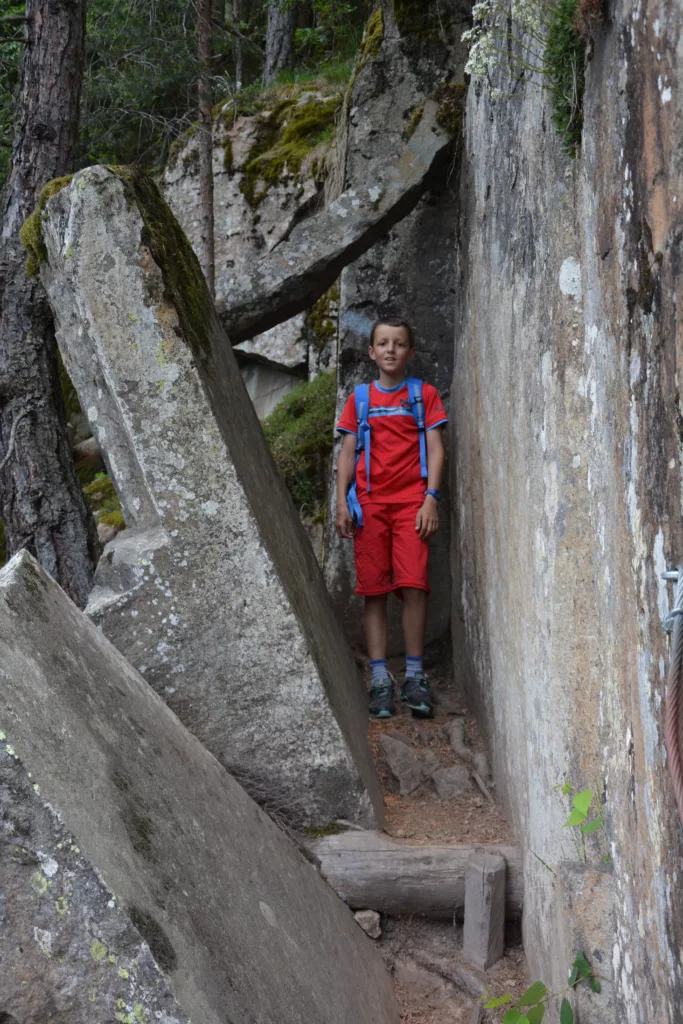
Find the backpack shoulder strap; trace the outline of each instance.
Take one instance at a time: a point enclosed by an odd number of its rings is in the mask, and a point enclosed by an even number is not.
[[[425,418],[425,412],[422,381],[416,378],[408,378],[406,382],[408,387],[409,399],[413,416],[418,430],[421,478],[427,479],[428,475]]]
[[[370,460],[371,448],[370,439],[371,433],[369,421],[370,401],[370,384],[365,383],[355,386],[354,395],[357,423],[356,450],[356,466],[363,451],[365,452],[366,489],[370,493]]]

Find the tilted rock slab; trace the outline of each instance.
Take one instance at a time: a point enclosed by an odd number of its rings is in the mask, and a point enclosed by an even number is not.
[[[0,935],[0,1001],[2,1020],[41,1024],[51,1020],[82,1024],[119,1021],[125,1024],[223,1024],[252,1021],[268,1024],[348,1024],[349,1020],[398,1024],[392,984],[380,958],[347,909],[287,839],[28,553],[22,551],[0,573],[0,877],[4,883]]]
[[[265,331],[308,308],[334,283],[343,268],[357,259],[394,225],[412,211],[429,185],[430,178],[447,160],[454,139],[438,122],[439,104],[428,99],[418,126],[398,157],[387,161],[370,182],[356,183],[319,214],[296,226],[289,237],[236,279],[236,290],[218,307],[233,344]]]
[[[224,763],[251,766],[288,799],[296,799],[311,821],[325,822],[340,816],[368,820],[383,809],[379,786],[367,746],[365,697],[358,673],[335,619],[314,554],[269,452],[226,337],[210,301],[193,251],[155,186],[144,175],[97,168],[83,170],[49,204],[42,227],[49,260],[40,271],[54,311],[61,352],[113,476],[129,528],[107,546],[87,611],[203,743]]]

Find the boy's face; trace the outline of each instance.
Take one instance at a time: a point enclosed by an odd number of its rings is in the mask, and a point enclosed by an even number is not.
[[[408,362],[414,358],[415,350],[411,347],[407,329],[402,326],[397,327],[381,324],[375,330],[373,342],[369,346],[368,352],[371,359],[377,363],[379,369],[388,375],[394,377],[401,377]]]

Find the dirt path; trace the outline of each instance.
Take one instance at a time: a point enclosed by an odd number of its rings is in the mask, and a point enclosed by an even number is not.
[[[384,792],[387,812],[384,831],[397,841],[409,845],[436,845],[515,842],[515,837],[495,797],[495,786],[490,779],[484,780],[495,801],[490,803],[475,785],[447,800],[439,799],[433,779],[429,779],[407,796],[401,796],[380,741],[383,732],[408,742],[419,757],[434,755],[442,769],[462,763],[452,749],[446,727],[456,717],[464,718],[466,744],[474,751],[486,750],[475,721],[453,687],[449,651],[444,644],[430,650],[425,665],[435,698],[435,715],[430,720],[416,719],[397,699],[397,714],[393,719],[369,721],[369,740]],[[528,983],[519,925],[507,925],[505,957],[485,974],[466,964],[462,956],[462,924],[413,918],[383,918],[379,948],[394,978],[404,1024],[469,1024],[483,992],[495,997],[509,992],[518,997]],[[389,669],[400,684],[403,678],[403,658],[389,660]],[[479,1022],[498,1022],[502,1014],[491,1011],[480,1014]]]

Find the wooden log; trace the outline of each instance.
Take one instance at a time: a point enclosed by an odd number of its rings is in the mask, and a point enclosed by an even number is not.
[[[407,846],[393,841],[380,832],[368,831],[329,836],[307,843],[307,847],[319,864],[321,873],[335,891],[341,894],[351,909],[371,909],[395,915],[415,914],[435,918],[450,919],[463,916],[465,902],[465,875],[468,862],[477,853],[492,853],[504,857],[507,863],[506,917],[509,921],[519,919],[523,903],[524,883],[521,851],[519,847],[507,845],[447,846]]]
[[[486,853],[473,855],[466,868],[464,929],[463,934],[463,956],[468,962],[485,971],[501,959],[504,953],[505,894],[506,888],[506,862],[503,856]]]

